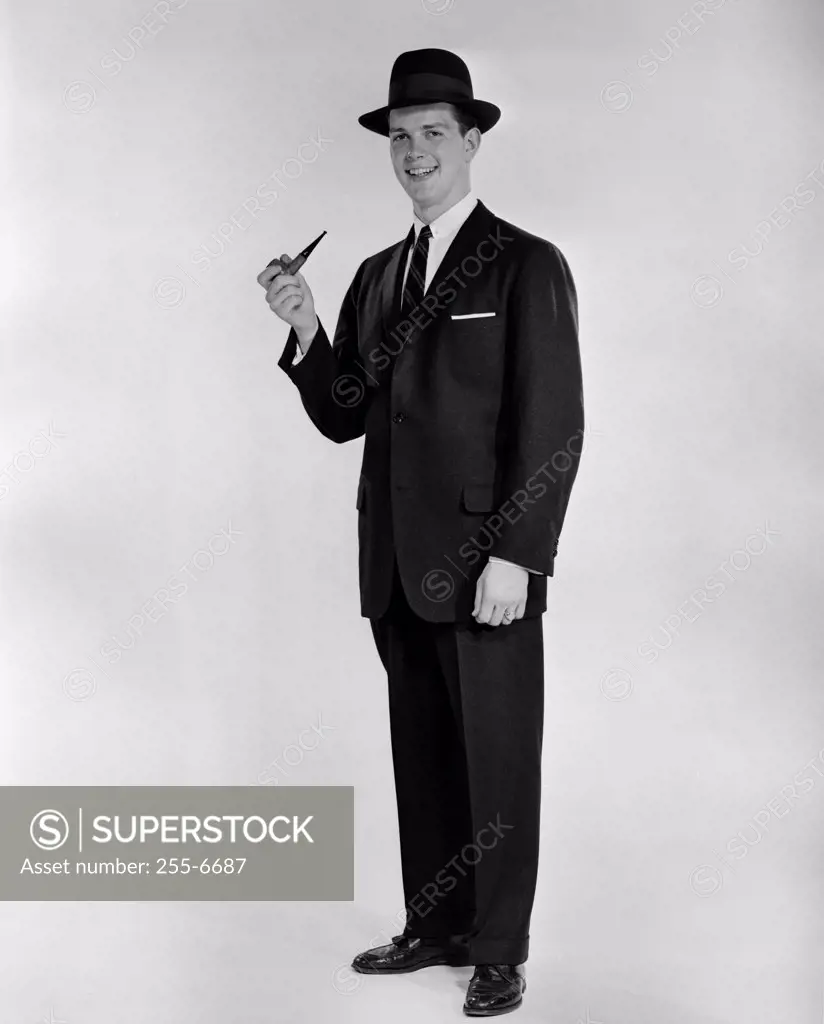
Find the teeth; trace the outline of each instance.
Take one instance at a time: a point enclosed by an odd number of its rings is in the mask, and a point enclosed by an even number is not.
[[[407,172],[414,176],[424,176],[427,174],[432,172],[436,168],[424,168],[422,169],[419,168],[415,169],[411,169]]]

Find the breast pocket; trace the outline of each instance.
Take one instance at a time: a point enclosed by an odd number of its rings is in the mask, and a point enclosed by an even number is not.
[[[505,364],[505,334],[503,318],[497,315],[486,318],[451,319],[447,322],[439,345],[444,353],[452,377],[460,382],[495,388]]]
[[[503,318],[497,315],[487,317],[483,316],[478,317],[472,316],[453,316],[446,323],[445,330],[456,337],[477,338],[494,338],[502,336],[504,324]]]

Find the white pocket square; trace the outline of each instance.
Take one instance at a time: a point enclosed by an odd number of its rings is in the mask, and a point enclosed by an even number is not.
[[[497,314],[494,312],[482,312],[478,313],[471,313],[467,314],[451,315],[451,319],[458,320],[477,318],[493,317]]]

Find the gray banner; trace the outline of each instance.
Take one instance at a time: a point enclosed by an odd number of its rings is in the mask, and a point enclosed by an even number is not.
[[[0,901],[204,901],[353,900],[354,796],[353,787],[35,787],[0,787],[0,819],[3,828],[0,849]]]

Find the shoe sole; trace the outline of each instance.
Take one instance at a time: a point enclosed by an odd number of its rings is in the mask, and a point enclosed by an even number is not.
[[[526,990],[526,983],[524,983],[522,990],[521,997],[517,1002],[501,1010],[477,1010],[469,1009],[464,1006],[463,1011],[466,1016],[483,1017],[501,1015],[511,1012],[519,1008],[523,1003],[523,995]]]
[[[353,962],[351,965],[352,969],[358,973],[369,975],[385,975],[413,973],[419,970],[434,966],[448,966],[459,967],[472,966],[468,963],[456,962],[453,958],[438,957],[416,964],[415,966],[400,968],[384,968],[366,967],[356,966]]]

